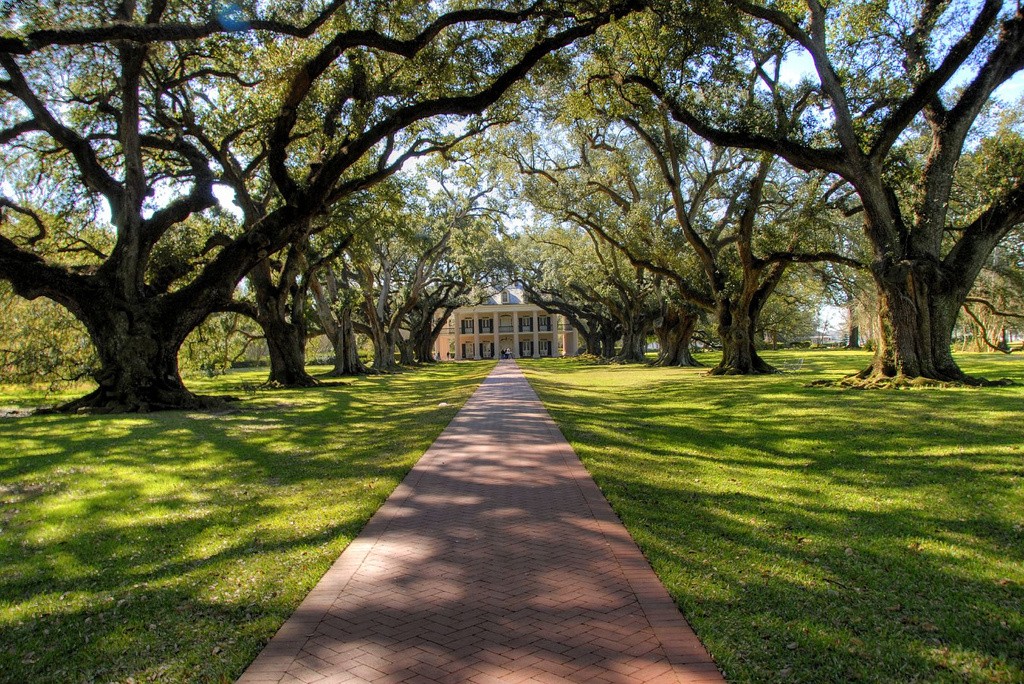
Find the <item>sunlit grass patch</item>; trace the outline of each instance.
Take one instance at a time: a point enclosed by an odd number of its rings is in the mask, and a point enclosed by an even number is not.
[[[766,377],[708,377],[703,370],[598,365],[562,360],[521,362],[539,394],[728,677],[735,681],[1024,681],[1024,387],[938,388],[866,392],[808,385],[813,380],[842,377],[868,365],[868,353],[804,351],[766,352],[765,357],[785,373]],[[967,372],[993,379],[1007,377],[1024,385],[1024,358],[966,354],[959,359]]]
[[[252,391],[265,378],[265,369],[190,384],[200,393],[239,395],[243,400],[219,412],[169,412],[138,416],[41,416],[0,419],[0,680],[13,682],[120,681],[218,681],[236,678],[463,404],[493,364],[448,364],[397,375],[368,377],[308,390]],[[0,404],[24,403],[25,397],[6,395]]]

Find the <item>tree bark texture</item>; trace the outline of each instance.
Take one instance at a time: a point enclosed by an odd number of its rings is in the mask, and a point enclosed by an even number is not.
[[[972,384],[981,382],[966,375],[953,360],[951,344],[953,329],[974,277],[963,283],[964,277],[946,273],[930,264],[916,264],[905,262],[887,268],[877,265],[872,269],[879,292],[880,340],[872,364],[857,376],[871,383],[882,383],[920,378],[945,382],[962,382]]]
[[[659,366],[698,367],[702,365],[693,357],[690,349],[693,335],[698,321],[698,317],[687,313],[677,307],[671,306],[665,306],[661,317],[656,321],[655,330],[658,340],[660,349],[658,357],[653,365]]]
[[[297,324],[283,317],[260,317],[257,321],[263,330],[267,344],[271,366],[267,384],[285,387],[304,387],[315,386],[319,382],[305,370],[305,351],[307,336],[306,326],[302,323]]]
[[[268,384],[284,387],[304,387],[315,386],[319,382],[305,371],[305,349],[307,338],[307,327],[305,319],[305,306],[307,298],[307,287],[301,282],[301,274],[306,264],[300,245],[290,247],[276,283],[270,263],[266,259],[257,265],[250,274],[249,279],[255,294],[256,321],[263,330],[267,344],[271,365]]]
[[[413,366],[416,362],[413,340],[404,337],[398,333],[395,337],[399,355],[399,364],[407,366]]]
[[[374,355],[372,367],[375,372],[384,373],[391,373],[399,370],[399,365],[396,359],[396,351],[394,338],[375,317],[372,321],[368,321],[369,336],[374,350]]]
[[[588,327],[578,327],[577,330],[583,341],[584,353],[597,356],[602,356],[602,344],[601,337],[598,330]]]
[[[357,341],[353,320],[352,307],[343,307],[338,315],[335,333],[331,338],[335,356],[334,365],[331,375],[336,376],[344,376],[365,374],[367,369],[359,357]]]
[[[359,357],[356,335],[353,319],[353,308],[348,299],[341,301],[343,295],[334,271],[328,266],[324,271],[324,282],[318,277],[313,277],[310,281],[310,289],[313,295],[314,308],[325,334],[331,342],[334,353],[334,367],[329,375],[335,377],[365,374],[367,369]]]
[[[220,399],[197,397],[185,387],[178,370],[178,352],[193,325],[178,325],[178,317],[167,316],[160,307],[139,305],[125,306],[108,292],[94,291],[94,297],[83,297],[82,305],[71,309],[84,324],[96,349],[99,366],[93,376],[99,387],[90,394],[57,408],[65,412],[87,411],[100,413],[119,412],[145,412],[158,410],[207,408],[221,404]],[[202,312],[190,310],[192,317],[202,320]]]
[[[433,314],[429,317],[422,316],[418,318],[417,323],[410,332],[410,336],[416,361],[420,363],[435,363],[434,348],[435,342],[447,323],[455,307],[451,306],[444,306],[439,309],[444,312],[434,320]]]
[[[616,361],[627,363],[646,363],[646,350],[649,325],[649,317],[643,312],[631,311],[622,319],[622,347],[614,357]]]
[[[860,330],[859,326],[851,323],[848,334],[848,339],[846,347],[853,350],[857,350],[861,349],[860,340]],[[849,311],[852,320],[853,312],[852,307]]]
[[[757,311],[742,301],[735,303],[725,298],[721,298],[716,309],[718,337],[722,345],[722,359],[711,371],[711,375],[740,375],[777,373],[776,369],[761,358],[757,352],[755,330]]]
[[[598,348],[595,353],[602,358],[609,359],[614,358],[616,351],[616,346],[622,334],[621,329],[618,325],[607,321],[598,328]]]

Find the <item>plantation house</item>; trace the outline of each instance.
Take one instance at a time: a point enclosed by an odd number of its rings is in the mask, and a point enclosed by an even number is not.
[[[435,343],[435,353],[438,359],[460,360],[500,358],[503,350],[510,350],[514,358],[546,357],[574,355],[579,347],[578,334],[562,316],[546,312],[538,306],[526,301],[522,289],[510,288],[490,297],[480,305],[461,307],[452,313],[446,326]]]

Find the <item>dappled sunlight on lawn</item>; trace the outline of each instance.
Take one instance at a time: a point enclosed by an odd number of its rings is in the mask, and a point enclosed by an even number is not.
[[[261,376],[255,372],[202,381],[200,391],[240,394],[242,400],[216,412],[166,412],[143,416],[42,416],[0,419],[0,565],[0,678],[16,681],[142,680],[213,681],[237,676],[455,414],[492,366],[452,364],[417,372],[368,378],[306,390],[257,390],[242,394],[236,388]]]
[[[820,681],[898,681],[921,680],[1020,681],[1024,676],[1024,468],[1020,415],[1024,415],[1024,387],[865,391],[807,386],[814,379],[842,376],[865,366],[870,356],[848,352],[802,352],[801,371],[761,377],[709,377],[701,370],[595,365],[569,361],[524,363],[529,379],[711,651],[732,680],[773,681],[785,671],[815,672]],[[1024,360],[983,355],[960,358],[967,373],[1024,381]],[[780,365],[798,352],[768,353],[768,361]]]

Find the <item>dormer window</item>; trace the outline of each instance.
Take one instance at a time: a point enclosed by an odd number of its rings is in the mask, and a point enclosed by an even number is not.
[[[503,291],[500,296],[500,300],[501,304],[510,304],[510,295],[507,291]]]

